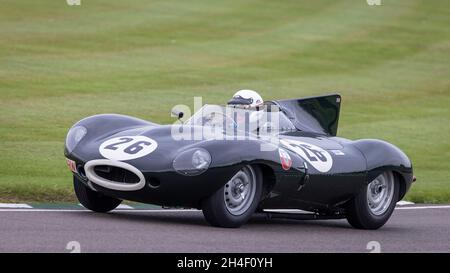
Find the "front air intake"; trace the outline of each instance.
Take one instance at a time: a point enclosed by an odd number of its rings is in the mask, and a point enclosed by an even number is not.
[[[94,172],[99,176],[110,181],[112,181],[118,183],[122,183],[133,184],[138,183],[140,179],[137,175],[130,171],[126,169],[118,167],[106,165],[98,165],[94,167]]]
[[[131,191],[138,190],[144,187],[145,183],[145,178],[141,171],[129,164],[123,162],[104,159],[93,160],[86,163],[85,166],[86,175],[91,182],[106,188],[122,191]]]

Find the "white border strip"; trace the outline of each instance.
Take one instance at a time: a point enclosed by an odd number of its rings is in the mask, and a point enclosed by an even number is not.
[[[92,211],[85,209],[44,209],[22,208],[0,208],[0,212],[87,212],[91,213]],[[171,212],[201,212],[201,210],[191,209],[117,209],[112,212],[121,212],[144,213],[149,213],[156,212],[154,213]],[[433,209],[450,209],[450,205],[442,205],[440,206],[422,206],[400,207],[396,207],[395,210],[410,210]],[[290,213],[301,212],[298,210],[285,210],[281,209],[279,210],[273,209],[275,210],[267,210],[267,212],[283,212]]]
[[[95,212],[89,210],[83,209],[4,209],[0,208],[0,212],[82,212],[93,213]],[[191,209],[150,209],[144,210],[140,209],[128,210],[118,209],[120,210],[114,210],[111,212],[126,212],[139,213],[143,212],[148,213],[154,212],[158,213],[165,212],[201,212],[201,210]]]
[[[0,203],[0,212],[91,212],[90,210],[84,209],[53,209],[33,208],[30,205],[26,204],[4,203]],[[124,212],[149,213],[156,212],[154,213],[169,212],[201,212],[201,210],[191,209],[138,209],[128,205],[122,204],[116,208],[113,212]],[[433,205],[411,206],[405,206],[400,205],[395,208],[395,210],[412,210],[435,209],[450,209],[450,205]],[[269,210],[263,210],[266,212],[272,212],[295,213],[309,213],[305,211],[294,209],[271,209]]]
[[[29,209],[33,208],[32,206],[27,204],[21,203],[0,203],[0,209],[9,209],[7,208],[16,209]],[[296,209],[280,209],[276,210],[267,210],[268,212],[273,211],[283,212],[288,213],[304,213],[307,211],[304,211]],[[132,206],[124,204],[120,204],[116,209],[129,210],[134,210],[138,208],[136,208]],[[397,201],[397,206],[401,206],[414,205],[415,203],[407,201],[399,201],[398,203]],[[79,203],[78,205],[82,207],[84,207]],[[61,209],[58,211],[62,211],[66,209]],[[435,207],[439,207],[441,206],[437,206]]]
[[[307,211],[296,209],[264,209],[263,211],[268,213],[272,212],[279,213],[289,213],[296,214],[294,213],[310,214],[314,214],[313,212]]]
[[[442,205],[440,206],[419,206],[401,207],[396,207],[396,210],[411,210],[428,209],[450,209],[450,205]]]
[[[126,210],[130,209],[134,209],[134,208],[128,205],[124,204],[120,204],[116,209],[128,209]]]
[[[124,204],[121,204],[115,208],[121,210],[125,210],[136,209],[128,205]],[[80,203],[77,205],[83,208],[85,207]]]
[[[0,203],[0,208],[13,208],[20,209],[27,208],[31,208],[33,207],[27,204],[10,203]]]
[[[406,201],[402,201],[404,200],[397,202],[398,207],[399,206],[412,205],[416,204],[414,202]]]

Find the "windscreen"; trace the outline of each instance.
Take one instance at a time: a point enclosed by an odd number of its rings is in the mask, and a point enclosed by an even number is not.
[[[203,126],[218,127],[224,129],[225,132],[243,131],[251,133],[267,133],[271,134],[283,131],[288,131],[295,130],[295,127],[290,120],[286,117],[284,113],[279,110],[278,106],[274,105],[269,105],[254,109],[246,109],[230,106],[208,105],[204,105],[201,109],[194,114],[191,118],[187,120],[185,124],[196,126]]]

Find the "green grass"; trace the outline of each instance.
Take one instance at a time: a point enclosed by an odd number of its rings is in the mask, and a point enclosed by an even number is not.
[[[383,6],[368,6],[365,0],[343,1],[322,0],[264,1],[148,1],[142,0],[120,1],[82,1],[81,7],[68,6],[64,1],[2,0],[0,11],[0,201],[74,201],[70,175],[64,163],[63,148],[66,131],[77,120],[93,114],[111,112],[126,114],[158,122],[172,122],[169,111],[176,104],[192,105],[194,96],[202,96],[206,103],[224,103],[237,89],[248,88],[259,90],[265,99],[302,97],[338,91],[344,96],[338,135],[350,138],[379,138],[392,142],[405,151],[412,159],[418,180],[406,198],[418,202],[450,202],[450,2],[446,0],[382,0]]]

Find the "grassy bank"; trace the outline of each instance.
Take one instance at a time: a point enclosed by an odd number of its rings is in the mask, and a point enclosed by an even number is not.
[[[201,96],[206,103],[224,103],[238,88],[258,89],[265,99],[302,97],[338,91],[344,96],[338,135],[350,138],[379,138],[392,142],[404,150],[412,159],[418,181],[406,198],[418,202],[450,202],[450,8],[448,0],[382,0],[383,6],[368,6],[365,0],[351,1],[210,1],[146,1],[142,0],[120,1],[82,1],[82,6],[68,6],[65,1],[4,0],[0,10],[0,201],[74,201],[70,175],[65,165],[63,153],[64,139],[68,128],[76,121],[88,115],[107,112],[123,113],[158,122],[172,122],[169,111],[176,104],[192,105],[194,96]]]

